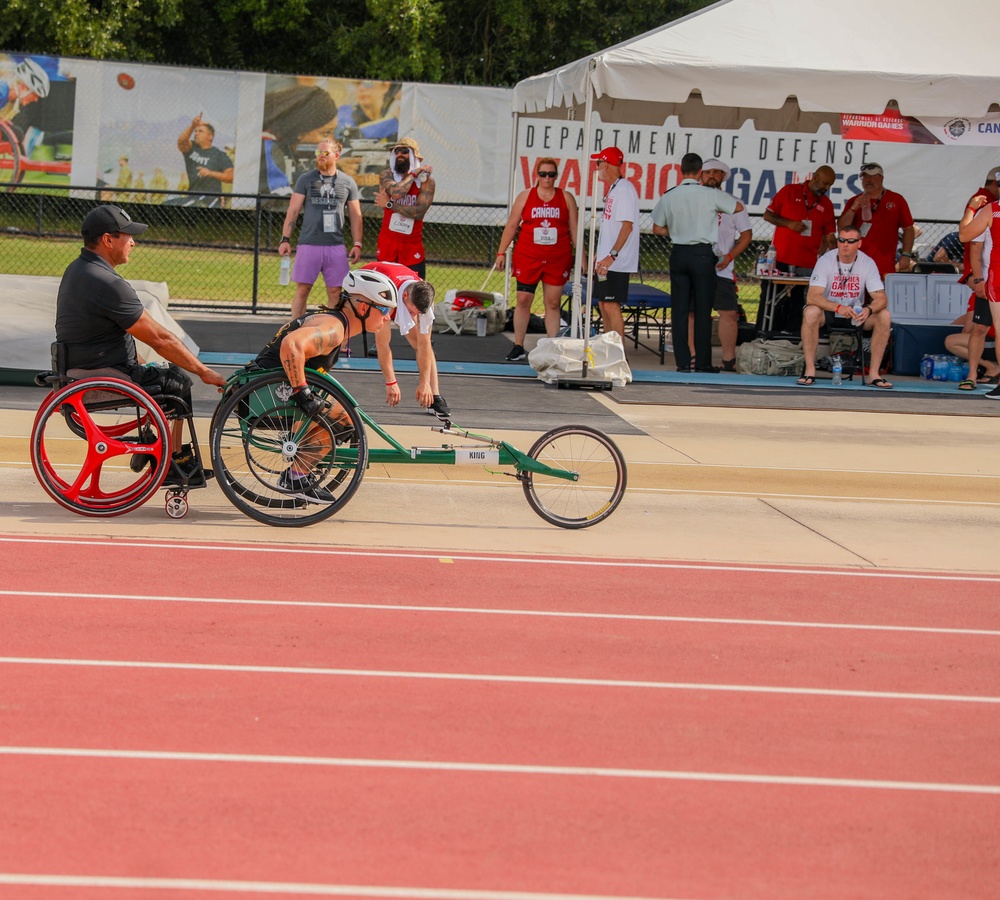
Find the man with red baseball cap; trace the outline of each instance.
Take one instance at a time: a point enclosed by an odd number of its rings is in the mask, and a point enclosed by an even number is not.
[[[635,187],[620,175],[625,158],[618,147],[612,146],[590,156],[597,162],[598,179],[607,185],[594,264],[595,283],[592,297],[598,301],[604,332],[617,331],[624,343],[624,326],[620,303],[627,301],[630,274],[639,270],[639,199]]]

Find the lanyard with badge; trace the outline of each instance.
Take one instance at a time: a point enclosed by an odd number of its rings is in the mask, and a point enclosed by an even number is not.
[[[319,186],[319,194],[322,203],[327,204],[331,202],[331,197],[335,206],[325,208],[322,214],[323,228],[324,233],[335,233],[342,230],[341,225],[342,221],[340,211],[337,207],[336,183],[337,179],[337,173],[335,173],[331,181],[327,181],[325,176],[321,174]]]
[[[811,211],[818,206],[823,197],[818,195],[816,200],[813,204],[809,205],[809,196],[812,193],[807,185],[803,185],[803,198],[805,205],[805,210],[806,214],[803,220],[804,230],[800,233],[802,237],[811,237],[813,221],[810,216]]]

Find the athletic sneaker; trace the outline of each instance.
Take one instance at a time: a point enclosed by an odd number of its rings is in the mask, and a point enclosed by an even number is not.
[[[527,355],[523,345],[515,344],[506,356],[504,361],[517,361],[525,359]]]
[[[293,472],[290,467],[280,474],[277,484],[279,488],[292,494],[295,498],[317,503],[330,504],[335,502],[336,498],[328,491],[318,486],[316,478],[310,474],[301,474]]]
[[[141,473],[146,466],[155,462],[155,457],[149,454],[141,453],[133,453],[129,463],[131,470],[136,473]],[[137,442],[147,444],[152,443],[155,439],[155,433],[148,426],[143,426],[138,433]]]
[[[181,450],[172,454],[171,465],[162,483],[164,487],[173,487],[190,488],[203,486],[211,475],[211,470],[204,470],[198,461],[190,444],[183,444]]]
[[[432,404],[427,409],[428,413],[436,416],[440,418],[448,418],[451,414],[450,408],[442,396],[438,395],[434,395]]]
[[[984,395],[987,399],[1000,400],[1000,385],[998,385]]]

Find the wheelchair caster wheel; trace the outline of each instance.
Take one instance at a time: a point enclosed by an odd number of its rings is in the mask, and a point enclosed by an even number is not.
[[[168,516],[175,519],[183,518],[189,512],[189,505],[185,493],[181,492],[171,492],[167,495],[165,507]]]

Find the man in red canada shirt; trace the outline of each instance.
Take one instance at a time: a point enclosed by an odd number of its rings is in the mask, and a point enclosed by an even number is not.
[[[838,220],[839,227],[853,225],[860,229],[865,243],[865,252],[874,259],[882,277],[897,271],[896,252],[902,232],[902,250],[898,265],[898,272],[908,272],[916,255],[912,250],[915,237],[914,221],[906,201],[900,194],[883,188],[883,168],[875,163],[866,163],[861,166],[860,175],[863,192],[847,201]]]
[[[764,220],[775,226],[774,243],[778,268],[790,274],[808,276],[815,265],[817,258],[836,246],[836,226],[833,203],[826,195],[836,179],[835,171],[826,165],[818,167],[806,184],[787,184],[778,192],[764,214]]]

